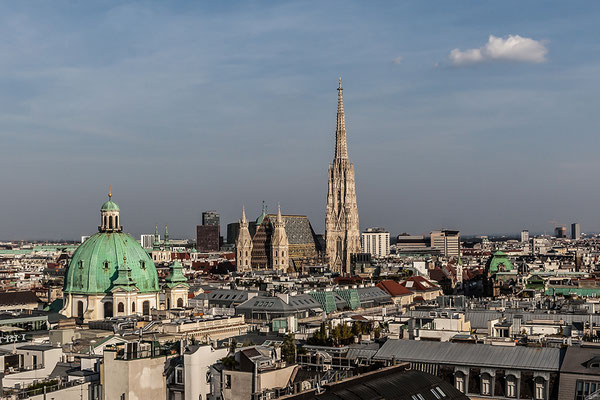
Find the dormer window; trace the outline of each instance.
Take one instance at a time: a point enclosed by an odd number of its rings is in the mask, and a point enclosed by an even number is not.
[[[140,265],[141,269],[145,270],[146,268],[145,261],[141,260],[140,261]]]
[[[104,262],[104,266],[103,264],[105,270],[108,270],[109,268],[109,261],[105,260]]]
[[[600,356],[595,356],[586,363],[588,368],[600,369]]]

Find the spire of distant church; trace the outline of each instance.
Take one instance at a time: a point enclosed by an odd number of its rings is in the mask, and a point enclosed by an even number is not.
[[[242,212],[242,217],[240,223],[240,224],[244,225],[244,226],[248,224],[248,223],[245,212],[245,205],[243,205]]]
[[[336,146],[334,159],[348,159],[347,147],[346,130],[345,121],[345,117],[343,105],[343,94],[342,81],[341,77],[339,78],[338,95],[337,124],[336,129]]]

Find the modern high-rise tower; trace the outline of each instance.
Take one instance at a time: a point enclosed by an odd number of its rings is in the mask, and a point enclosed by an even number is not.
[[[331,270],[342,274],[350,274],[351,254],[361,252],[359,225],[359,219],[356,199],[354,167],[348,158],[345,116],[343,106],[342,83],[340,77],[338,91],[338,103],[334,161],[329,165],[328,178],[328,188],[326,212],[326,230],[325,234],[326,246],[326,254]]]

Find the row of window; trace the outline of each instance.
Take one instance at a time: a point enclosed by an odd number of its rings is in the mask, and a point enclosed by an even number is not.
[[[113,302],[104,302],[103,304],[104,318],[108,318],[113,317]],[[77,317],[83,318],[84,312],[84,302],[80,300],[77,303]],[[146,300],[142,304],[142,311],[143,315],[150,315],[150,302]],[[125,312],[124,306],[124,302],[119,302],[117,306],[117,312],[121,313]],[[132,301],[132,312],[136,312],[136,303]],[[181,307],[183,306],[183,300],[180,299],[182,304]],[[178,302],[178,308],[179,306],[179,300]]]
[[[546,399],[546,381],[540,377],[534,378],[534,400],[542,400]],[[506,392],[505,396],[511,398],[516,398],[518,394],[517,383],[518,385],[518,379],[513,375],[506,375],[506,386],[505,388]],[[485,395],[492,395],[492,391],[493,379],[491,375],[487,373],[483,373],[481,376],[480,387],[480,394]],[[461,372],[457,372],[455,378],[455,385],[456,389],[466,394],[465,387],[466,376]]]

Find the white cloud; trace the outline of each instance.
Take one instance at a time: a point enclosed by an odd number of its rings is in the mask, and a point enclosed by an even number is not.
[[[449,55],[450,62],[455,66],[461,66],[492,61],[512,61],[517,62],[540,63],[545,62],[548,50],[542,42],[529,38],[522,37],[518,35],[509,35],[505,38],[502,38],[490,35],[488,42],[482,47],[474,49],[461,50],[457,48],[451,51]]]
[[[393,63],[396,64],[401,64],[403,62],[403,58],[402,56],[398,56],[393,59]]]

